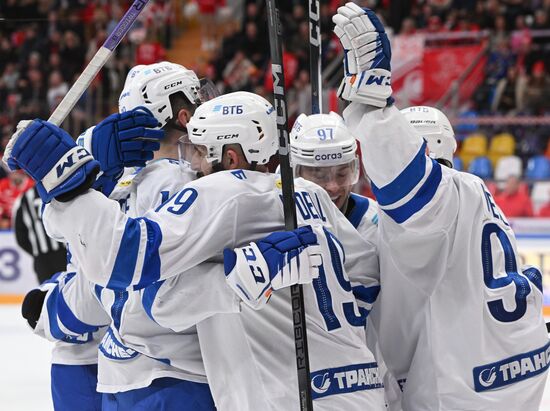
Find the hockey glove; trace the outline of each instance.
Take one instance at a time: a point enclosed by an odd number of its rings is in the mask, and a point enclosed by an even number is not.
[[[31,328],[35,329],[41,314],[44,301],[48,291],[43,291],[39,289],[33,289],[25,295],[21,308],[22,317],[26,319]]]
[[[337,14],[332,17],[335,24],[334,32],[339,38],[345,52],[344,63],[345,74],[337,94],[342,98],[377,107],[384,107],[393,102],[391,84],[391,49],[389,40],[382,24],[374,12],[367,8],[363,9],[349,1],[345,6],[339,7]]]
[[[310,226],[305,226],[289,232],[276,232],[257,242],[250,243],[248,246],[224,250],[224,264],[227,283],[245,303],[254,309],[261,309],[270,298],[272,291],[292,285],[309,283],[319,275],[319,267],[322,263],[322,258],[316,235]]]
[[[164,130],[156,129],[158,122],[148,109],[140,107],[133,110],[118,114],[114,114],[108,117],[96,126],[87,130],[77,139],[77,143],[87,149],[100,164],[101,174],[92,187],[101,191],[108,196],[115,186],[123,171],[124,167],[145,166],[146,161],[151,160],[154,152],[160,148],[160,141],[164,136]]]
[[[69,134],[53,124],[42,120],[22,121],[9,141],[4,154],[4,160],[12,170],[21,168],[37,182],[37,189],[43,203],[49,203],[54,197],[62,201],[67,201],[90,187],[99,169],[99,164],[85,148],[77,146]]]

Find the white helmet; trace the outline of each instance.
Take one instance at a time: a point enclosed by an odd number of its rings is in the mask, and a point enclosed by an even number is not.
[[[427,142],[430,157],[437,159],[443,159],[447,161],[452,168],[453,160],[453,154],[457,147],[453,129],[447,117],[439,110],[433,107],[421,106],[414,106],[400,110],[410,123],[421,135]]]
[[[340,183],[351,186],[357,182],[359,175],[359,170],[356,140],[345,124],[341,116],[334,112],[329,114],[300,115],[295,122],[290,134],[291,163],[296,176],[312,180],[320,184],[321,178],[328,179],[342,174],[342,170],[338,166],[351,164],[351,173]],[[317,168],[314,174],[310,172],[312,168]]]
[[[349,163],[357,158],[356,154],[357,146],[356,139],[354,138],[341,117],[336,112],[330,112],[330,114],[317,114],[309,115],[301,114],[296,120],[290,134],[290,138],[291,160],[294,165],[300,164],[310,166],[331,166]]]
[[[125,112],[141,106],[150,110],[163,128],[172,117],[173,112],[169,96],[182,91],[191,104],[197,105],[201,103],[200,92],[200,82],[195,73],[178,64],[167,62],[161,62],[149,65],[139,65],[132,68],[127,76],[123,90],[119,98],[119,112]]]
[[[267,100],[260,96],[249,92],[239,91],[214,98],[198,107],[187,126],[190,141],[195,145],[200,145],[206,147],[206,158],[208,162],[221,161],[224,145],[231,144],[240,144],[246,159],[249,163],[264,164],[268,163],[270,158],[278,150],[277,135],[276,114],[273,106]]]

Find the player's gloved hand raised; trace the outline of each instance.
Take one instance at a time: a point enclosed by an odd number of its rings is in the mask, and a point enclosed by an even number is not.
[[[393,102],[391,84],[391,47],[386,33],[382,24],[374,12],[367,8],[363,9],[349,1],[345,6],[339,7],[337,14],[332,17],[335,24],[334,32],[338,36],[345,51],[344,63],[345,75],[338,92],[339,96],[345,100],[358,102],[378,107],[384,107]]]
[[[12,170],[21,168],[37,182],[37,190],[44,203],[49,203],[54,197],[62,201],[67,201],[90,187],[99,169],[99,164],[85,148],[77,146],[69,134],[54,124],[41,120],[20,122],[15,133],[11,137],[4,154],[4,160]]]
[[[139,107],[130,111],[111,115],[94,127],[87,130],[77,139],[77,143],[87,149],[100,164],[101,174],[94,184],[94,188],[101,190],[104,194],[109,195],[123,172],[124,167],[145,166],[146,161],[151,160],[154,152],[160,148],[160,141],[164,136],[164,130],[158,129],[158,121],[147,108]]]
[[[309,283],[319,275],[319,267],[322,263],[322,258],[316,235],[310,226],[305,226],[289,232],[276,232],[257,242],[250,243],[248,246],[224,250],[224,264],[227,282],[230,286],[245,303],[254,309],[260,309],[266,304],[273,290],[275,290],[293,285]]]

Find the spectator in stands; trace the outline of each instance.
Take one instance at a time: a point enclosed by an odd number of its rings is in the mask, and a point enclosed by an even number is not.
[[[519,77],[516,66],[510,66],[506,77],[498,81],[495,92],[495,96],[491,105],[491,111],[502,113],[515,114],[521,106],[521,99],[524,92],[524,80]]]
[[[22,193],[34,185],[33,180],[26,175],[22,170],[18,170],[14,171],[10,171],[7,177],[0,179],[0,229],[9,229],[11,226],[12,208],[15,201]]]
[[[400,32],[399,34],[402,35],[409,36],[407,35],[412,35],[416,33],[416,26],[415,21],[412,17],[408,17],[403,20]]]
[[[550,110],[550,80],[546,72],[545,66],[542,61],[538,61],[533,66],[532,73],[528,78],[524,93],[523,99],[526,111],[535,115],[541,115]]]
[[[82,70],[84,63],[86,50],[82,45],[80,39],[74,31],[66,31],[63,35],[63,41],[59,51],[60,57],[63,63],[62,68],[63,76],[66,81],[72,81],[75,75]]]
[[[137,48],[136,53],[136,64],[139,65],[140,64],[147,65],[159,62],[165,60],[166,51],[155,37],[154,35],[150,34],[145,41],[140,44]]]
[[[531,198],[529,196],[528,191],[524,183],[522,184],[520,180],[517,176],[510,176],[506,181],[505,188],[501,191],[496,193],[494,197],[495,201],[504,213],[506,217],[533,217],[533,210]]]
[[[54,112],[53,111],[61,101],[66,94],[68,90],[68,85],[63,79],[62,74],[58,71],[54,71],[50,74],[49,81],[49,88],[47,92],[47,99],[50,112]]]
[[[257,74],[257,69],[250,59],[245,55],[244,51],[240,50],[235,53],[233,58],[226,66],[223,72],[223,79],[225,87],[225,93],[227,93],[241,90],[246,91],[250,91],[252,88],[252,80]]]

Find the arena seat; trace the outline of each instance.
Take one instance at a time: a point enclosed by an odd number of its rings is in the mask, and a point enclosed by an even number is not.
[[[500,158],[496,164],[494,175],[494,179],[499,181],[503,181],[512,176],[516,176],[521,178],[523,168],[521,159],[518,156],[513,155],[509,156],[505,156]]]
[[[531,180],[541,180],[550,179],[550,159],[542,155],[538,155],[533,157],[528,160],[525,177]]]
[[[487,154],[487,149],[488,143],[487,138],[484,134],[476,133],[468,136],[464,139],[460,153],[460,157],[463,163],[464,169],[468,169],[470,163],[474,158],[484,156]]]
[[[490,161],[488,157],[484,156],[480,156],[473,159],[469,165],[468,172],[473,174],[483,179],[490,179],[492,176],[492,166]]]
[[[453,168],[458,171],[463,171],[464,168],[463,165],[462,159],[459,157],[453,157]]]
[[[516,146],[515,138],[511,134],[507,133],[502,133],[496,135],[491,139],[488,152],[488,156],[491,161],[493,167],[495,167],[499,159],[506,156],[512,156],[515,152],[515,144]]]
[[[550,181],[543,181],[534,183],[533,188],[531,192],[531,198],[533,206],[534,212],[538,213],[541,207],[549,202],[550,202]]]

